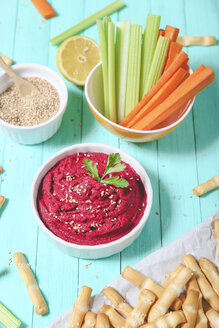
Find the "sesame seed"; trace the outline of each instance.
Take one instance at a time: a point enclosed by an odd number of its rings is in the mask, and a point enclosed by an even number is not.
[[[33,126],[47,121],[57,113],[59,107],[60,101],[59,96],[57,90],[53,87],[51,83],[39,77],[29,77],[24,79],[32,83],[36,88],[28,97],[21,98],[14,83],[10,86],[0,95],[1,101],[1,105],[0,118],[5,121],[14,125],[21,126]]]

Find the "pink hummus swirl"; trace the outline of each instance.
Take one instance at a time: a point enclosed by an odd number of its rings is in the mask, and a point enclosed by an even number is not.
[[[118,188],[112,185],[107,185],[99,182],[89,175],[84,166],[83,160],[86,158],[91,160],[97,164],[97,168],[100,176],[104,173],[107,161],[108,155],[101,153],[78,153],[60,160],[44,177],[39,188],[37,202],[38,200],[38,209],[41,219],[50,231],[60,238],[68,242],[83,245],[97,245],[109,243],[122,237],[132,230],[139,222],[143,215],[147,202],[147,197],[145,189],[139,175],[135,171],[129,164],[123,162],[126,166],[124,171],[117,173],[112,173],[111,176],[118,176],[127,180],[130,185],[126,188]]]

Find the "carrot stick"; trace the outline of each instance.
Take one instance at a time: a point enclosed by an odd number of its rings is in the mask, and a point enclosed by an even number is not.
[[[170,41],[166,59],[165,58],[165,63],[163,71],[164,72],[167,62],[169,56],[170,48],[171,43],[176,41],[178,36],[179,30],[180,29],[167,25],[166,26],[164,36],[168,38],[169,38]]]
[[[186,100],[188,100],[200,92],[214,81],[215,77],[214,73],[210,67],[205,68],[202,64],[198,69],[183,82],[180,86],[175,89],[169,97],[168,97],[158,106],[151,112],[143,118],[143,119],[133,126],[133,129],[144,130],[150,130],[152,129],[165,120],[174,113],[184,104]]]
[[[168,68],[173,61],[177,54],[181,52],[182,50],[182,45],[176,42],[172,41],[169,48],[169,51],[167,60],[164,71]]]
[[[51,18],[56,16],[56,13],[49,3],[45,0],[31,0],[34,5],[40,14],[46,19]]]
[[[123,126],[127,126],[127,125],[135,116],[150,100],[159,90],[173,75],[181,66],[188,62],[188,56],[185,52],[180,52],[176,57],[173,62],[160,78],[152,88],[143,98],[135,107],[119,124]]]
[[[189,75],[187,71],[181,68],[179,68],[177,72],[166,82],[154,96],[140,111],[128,124],[127,127],[130,128],[143,118],[146,115],[163,102],[180,84],[185,78]]]
[[[165,32],[163,29],[159,29],[158,36],[158,40],[160,36],[164,36]]]
[[[172,41],[176,42],[179,32],[179,29],[168,25],[166,25],[165,32],[164,36],[170,39],[170,41]]]

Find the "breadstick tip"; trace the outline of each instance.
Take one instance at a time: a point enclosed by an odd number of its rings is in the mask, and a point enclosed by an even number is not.
[[[0,193],[0,209],[2,207],[4,203],[6,198],[2,195]]]

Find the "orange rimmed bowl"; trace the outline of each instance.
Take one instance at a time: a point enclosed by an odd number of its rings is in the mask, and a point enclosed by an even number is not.
[[[94,116],[101,125],[112,133],[123,139],[133,142],[148,142],[156,140],[168,134],[176,128],[186,117],[189,113],[193,105],[195,98],[190,99],[186,105],[181,108],[178,112],[170,117],[159,125],[156,129],[150,130],[136,130],[124,127],[109,120],[103,115],[104,101],[103,85],[102,72],[102,63],[98,63],[92,70],[88,76],[85,86],[85,95],[90,109]]]

